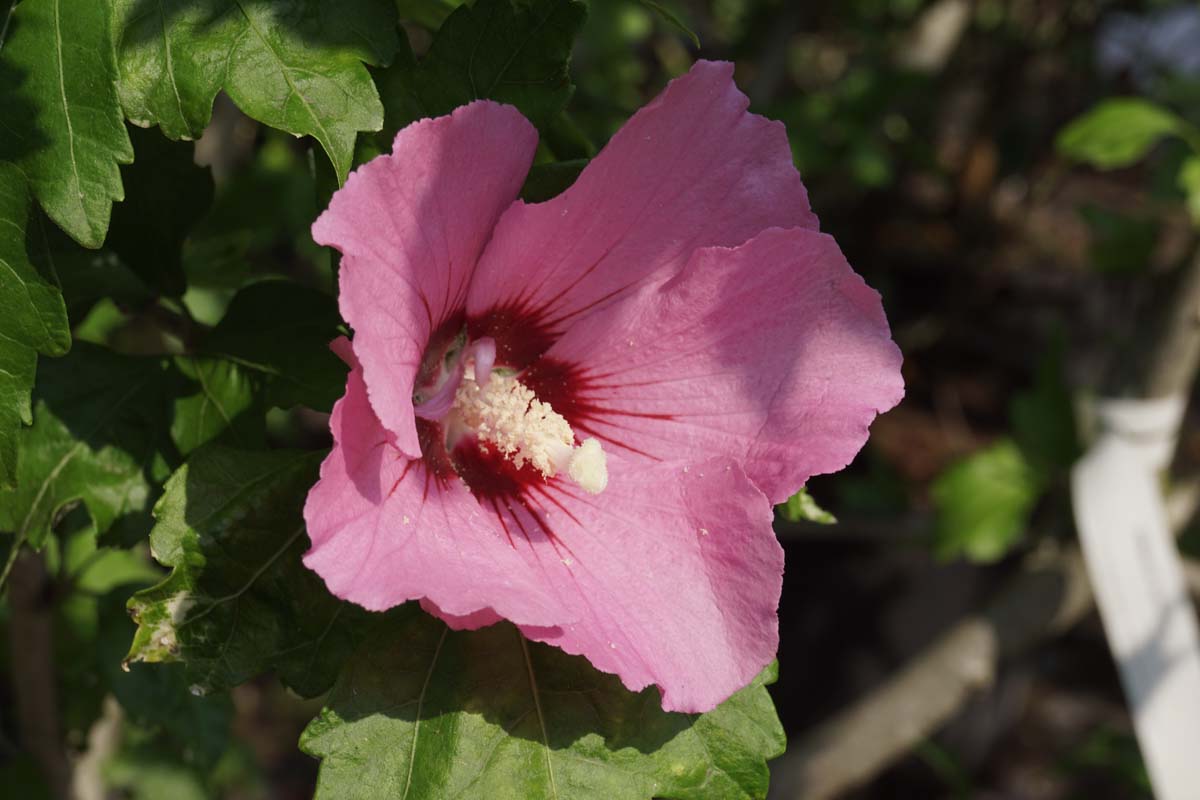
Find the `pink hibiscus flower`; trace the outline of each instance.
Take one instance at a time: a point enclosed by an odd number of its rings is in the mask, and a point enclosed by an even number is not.
[[[516,200],[538,143],[533,127],[513,108],[483,100],[401,130],[392,151],[355,171],[313,227],[313,237],[341,251],[340,308],[355,337],[333,345],[351,367],[347,389],[330,418],[335,444],[304,507],[312,547],[304,559],[338,596],[378,611],[415,599],[454,628],[475,628],[507,618],[528,637],[582,655],[635,690],[656,683],[666,710],[707,711],[749,682],[776,654],[783,556],[772,530],[772,504],[785,500],[812,475],[842,469],[863,445],[872,419],[903,396],[899,361],[878,296],[851,270],[832,238],[819,232],[781,125],[748,113],[729,64],[701,62],[631,118],[561,197],[532,206]]]

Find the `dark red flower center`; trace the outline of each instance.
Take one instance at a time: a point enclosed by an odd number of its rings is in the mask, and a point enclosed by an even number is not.
[[[457,314],[441,324],[432,335],[419,371],[414,394],[423,459],[431,475],[441,482],[460,477],[479,500],[524,499],[532,487],[545,487],[553,476],[562,472],[592,492],[603,490],[604,456],[599,442],[575,442],[573,423],[583,423],[592,410],[576,393],[584,384],[581,371],[545,355],[558,336],[532,313],[510,305],[467,320]],[[477,377],[472,354],[487,351],[489,363],[494,348],[494,373],[488,364]]]

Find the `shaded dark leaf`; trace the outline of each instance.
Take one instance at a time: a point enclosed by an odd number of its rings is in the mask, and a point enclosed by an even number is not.
[[[160,585],[135,594],[128,606],[139,626],[126,659],[130,662],[182,661],[190,683],[203,692],[227,689],[271,668],[277,671],[284,683],[303,696],[314,696],[328,689],[346,656],[357,643],[354,636],[367,612],[331,597],[318,576],[304,567],[299,558],[308,546],[301,513],[306,492],[316,480],[321,453],[290,451],[243,451],[213,445],[195,452],[186,464],[170,478],[156,510],[157,522],[150,538],[155,559],[174,570]]]

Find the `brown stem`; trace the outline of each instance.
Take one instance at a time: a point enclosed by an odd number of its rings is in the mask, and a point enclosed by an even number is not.
[[[26,551],[17,556],[11,573],[8,592],[11,615],[9,627],[12,675],[21,745],[41,767],[53,797],[65,800],[71,798],[71,770],[60,729],[55,680],[51,584],[41,553]]]

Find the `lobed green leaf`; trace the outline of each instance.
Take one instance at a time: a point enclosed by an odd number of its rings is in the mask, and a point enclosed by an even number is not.
[[[321,453],[290,451],[246,451],[212,444],[192,454],[187,463],[169,479],[155,511],[157,522],[151,535],[151,550],[158,561],[173,568],[166,581],[133,595],[128,606],[138,626],[126,661],[182,662],[190,683],[199,691],[225,690],[271,668],[277,671],[284,683],[303,696],[314,696],[328,689],[346,655],[353,649],[358,622],[367,613],[329,595],[318,576],[304,567],[299,558],[307,546],[301,512],[307,491],[316,480]]]
[[[60,515],[76,502],[83,502],[98,533],[103,534],[120,521],[138,527],[146,526],[156,485],[167,473],[174,449],[167,435],[171,393],[178,380],[162,359],[124,356],[87,343],[78,343],[66,357],[43,363],[35,389],[34,424],[20,432],[21,456],[15,488],[0,491],[0,531],[12,532],[35,548],[41,548]]]
[[[0,97],[4,97],[4,124],[0,126],[0,160],[9,160],[22,170],[41,206],[52,219],[82,245],[98,248],[105,238],[113,202],[124,198],[118,164],[131,162],[134,154],[123,123],[116,87],[117,71],[110,39],[110,4],[105,0],[24,0],[13,10],[7,38],[0,53]]]
[[[252,284],[241,290],[234,298],[221,321],[205,339],[201,348],[207,353],[221,356],[263,376],[266,382],[264,403],[283,408],[300,405],[327,412],[345,388],[346,366],[329,350],[329,343],[340,334],[341,322],[336,303],[330,296],[292,282],[272,280]]]
[[[379,98],[364,64],[386,65],[399,45],[396,12],[390,0],[348,0],[336,4],[310,0],[200,0],[113,0],[116,11],[116,45],[120,74],[120,101],[128,118],[140,125],[159,125],[170,139],[197,138],[208,122],[216,93],[223,89],[245,114],[263,123],[296,135],[311,135],[319,141],[342,181],[350,169],[357,132],[379,130],[384,118]]]
[[[728,800],[765,797],[768,779],[766,760],[783,752],[784,737],[765,686],[776,678],[774,665],[718,708],[704,716],[663,712],[657,690],[629,693],[616,677],[596,671],[586,660],[546,645],[527,642],[513,625],[503,623],[472,632],[456,632],[411,604],[388,614],[343,669],[322,713],[311,723],[300,741],[303,750],[322,759],[316,798],[342,799],[400,797],[416,800],[451,797],[487,800],[547,798],[622,800],[665,798]]]
[[[479,0],[473,5],[460,5],[445,20],[424,57],[418,62],[399,58],[392,67],[376,75],[387,116],[381,143],[387,150],[396,131],[418,118],[441,115],[477,99],[489,99],[513,105],[541,129],[563,110],[573,91],[567,69],[574,40],[586,17],[586,5],[578,0],[533,0],[516,4],[509,0]]]
[[[195,392],[188,394],[182,393],[174,399],[171,427],[172,437],[180,453],[185,456],[208,442],[222,439],[231,444],[246,447],[262,447],[265,439],[265,409],[260,394],[260,381],[257,375],[239,364],[225,359],[182,356],[175,358],[175,366],[184,376],[194,382]]]
[[[0,487],[13,487],[17,476],[19,430],[33,421],[29,396],[34,382],[37,351],[49,355],[62,355],[69,349],[71,342],[64,301],[52,272],[37,267],[29,258],[29,240],[39,234],[38,223],[31,215],[31,203],[23,175],[15,166],[0,161],[0,321]]]

